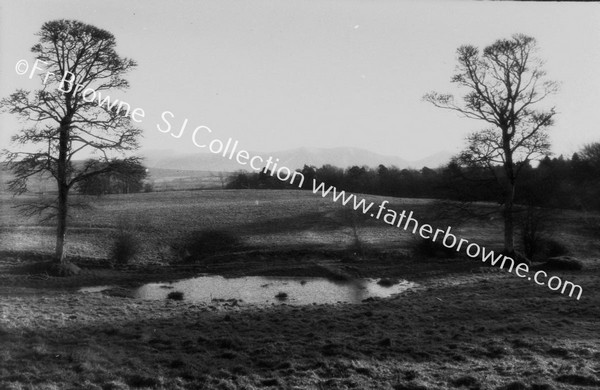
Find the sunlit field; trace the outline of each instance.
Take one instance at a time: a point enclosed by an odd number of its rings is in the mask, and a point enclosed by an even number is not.
[[[144,251],[137,261],[157,260],[158,253],[176,239],[192,231],[205,230],[227,230],[239,235],[249,245],[272,249],[284,248],[293,249],[324,245],[340,249],[351,245],[354,239],[353,227],[357,228],[358,239],[373,248],[386,249],[409,248],[417,237],[413,234],[369,217],[307,191],[261,190],[203,190],[197,191],[156,192],[124,195],[88,196],[72,196],[73,203],[85,203],[85,208],[71,208],[69,237],[67,248],[69,255],[87,258],[106,258],[113,231],[123,224],[134,229],[144,243]],[[14,198],[5,195],[2,204],[2,236],[5,250],[51,252],[54,241],[54,231],[50,222],[41,226],[36,217],[26,218],[20,217],[12,206],[36,199],[35,196]],[[501,221],[497,218],[473,221],[468,224],[457,225],[436,218],[437,207],[432,200],[398,199],[364,195],[367,200],[378,204],[384,200],[392,202],[385,207],[399,211],[413,211],[418,223],[426,223],[445,229],[448,225],[466,238],[476,238],[483,244],[500,245]]]

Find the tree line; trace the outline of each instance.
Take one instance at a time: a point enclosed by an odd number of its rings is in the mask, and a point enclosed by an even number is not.
[[[335,186],[339,189],[352,192],[395,197],[440,199],[467,202],[483,201],[503,204],[505,197],[503,183],[497,179],[502,175],[503,166],[497,165],[492,168],[473,166],[469,167],[461,165],[457,157],[444,166],[433,169],[426,167],[419,169],[403,169],[393,166],[380,165],[375,168],[364,166],[354,166],[343,168],[327,165],[319,167],[306,165],[298,171],[304,175],[305,179],[302,189],[312,190],[313,180]],[[553,208],[592,210],[600,210],[600,143],[594,143],[586,146],[569,158],[545,156],[535,167],[528,162],[519,167],[521,176],[515,187],[515,204]],[[270,171],[265,170],[258,172],[238,172],[231,176],[226,187],[230,189],[294,189],[298,187],[281,181],[270,175]]]
[[[139,160],[133,161],[125,159],[116,159],[111,162],[111,168],[106,170],[106,172],[91,176],[77,183],[76,188],[77,192],[84,195],[126,194],[132,193],[136,193],[149,190],[148,183],[144,183],[148,175],[147,170]],[[93,164],[93,160],[88,160],[83,164]],[[102,163],[99,165],[108,166],[110,163]]]

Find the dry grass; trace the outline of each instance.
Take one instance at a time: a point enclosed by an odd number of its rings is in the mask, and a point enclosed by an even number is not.
[[[289,249],[320,246],[343,248],[351,247],[354,243],[352,227],[347,220],[346,209],[309,191],[239,190],[205,190],[134,194],[84,198],[90,203],[91,209],[72,209],[67,247],[68,253],[74,257],[91,258],[108,258],[111,244],[111,235],[118,227],[118,220],[126,219],[142,241],[143,252],[137,257],[151,261],[162,261],[166,246],[193,231],[214,230],[226,230],[235,232],[249,246]],[[16,251],[34,251],[51,253],[54,243],[54,230],[50,225],[40,226],[36,218],[22,219],[11,206],[25,201],[25,198],[10,198],[5,196],[0,204],[0,238],[3,250]],[[397,228],[391,228],[383,222],[372,219],[357,212],[357,233],[363,244],[384,249],[413,247],[414,235]],[[414,211],[414,215],[420,223],[428,223],[444,229],[447,225],[436,224],[430,200],[388,199],[393,202],[387,207],[397,210]],[[485,244],[498,236],[500,225],[496,222],[463,228],[466,237],[473,231]],[[387,198],[375,196],[366,196],[370,201],[379,202]],[[458,232],[463,232],[459,227],[452,227]]]

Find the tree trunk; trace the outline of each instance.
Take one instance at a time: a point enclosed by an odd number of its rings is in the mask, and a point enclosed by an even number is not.
[[[511,147],[511,140],[514,133],[514,128],[511,134],[509,126],[502,129],[503,135],[504,167],[506,178],[506,188],[505,201],[503,213],[504,223],[504,248],[506,253],[511,257],[515,254],[514,241],[514,225],[513,210],[515,194],[515,188],[516,178],[514,168],[513,155],[513,151]]]
[[[55,254],[55,261],[59,263],[65,263],[64,247],[67,224],[68,202],[68,197],[69,187],[67,183],[68,176],[67,167],[68,162],[67,157],[69,146],[69,130],[71,122],[71,118],[67,115],[61,122],[59,134],[59,155],[57,163],[57,173],[56,177],[58,186],[58,203],[57,230]]]
[[[66,235],[68,203],[68,189],[66,185],[59,184],[58,207],[58,213],[57,220],[58,218],[57,228],[56,245],[55,256],[56,262],[61,263],[65,263],[64,249],[65,237]]]
[[[503,212],[504,224],[504,247],[505,251],[509,256],[514,255],[515,248],[514,247],[514,220],[513,216],[514,194],[514,184],[509,182],[508,185],[504,208]]]

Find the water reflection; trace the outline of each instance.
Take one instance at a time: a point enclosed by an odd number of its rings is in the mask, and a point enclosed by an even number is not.
[[[169,292],[176,291],[183,292],[185,301],[209,302],[216,300],[228,300],[233,299],[252,304],[278,304],[284,302],[290,304],[318,304],[344,302],[351,303],[359,303],[366,298],[375,297],[386,297],[400,293],[417,285],[411,282],[402,281],[390,287],[379,286],[376,279],[359,279],[351,281],[333,281],[323,278],[277,277],[269,277],[253,276],[238,278],[225,278],[221,276],[202,276],[171,283],[155,283],[147,284],[134,291],[134,297],[144,299],[160,300],[166,298]]]

